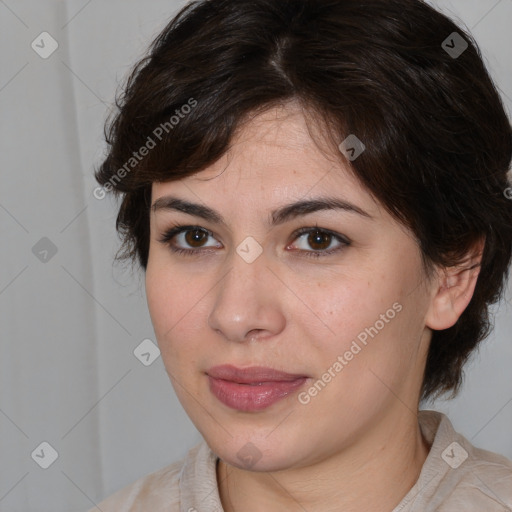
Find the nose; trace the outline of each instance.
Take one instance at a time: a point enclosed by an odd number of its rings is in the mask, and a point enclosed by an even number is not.
[[[216,288],[216,294],[208,321],[208,326],[229,341],[240,342],[266,338],[277,335],[284,329],[286,320],[282,308],[282,301],[283,295],[278,291],[284,286],[268,267],[267,262],[263,252],[254,262],[248,263],[235,252],[230,260],[229,270]]]

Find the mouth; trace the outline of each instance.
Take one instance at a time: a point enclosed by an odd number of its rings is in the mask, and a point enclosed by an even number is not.
[[[223,365],[210,368],[206,373],[208,375],[210,392],[222,403],[233,409],[246,412],[263,410],[302,387],[309,377],[302,374],[293,374],[266,367],[260,367],[238,368],[231,365]]]

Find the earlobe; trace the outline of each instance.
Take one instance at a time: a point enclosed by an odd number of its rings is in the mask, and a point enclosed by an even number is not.
[[[430,306],[425,319],[425,325],[433,330],[443,330],[453,326],[462,314],[468,305],[473,295],[480,270],[481,262],[485,241],[481,240],[475,247],[469,258],[462,263],[456,266],[442,269],[439,272],[433,292]]]

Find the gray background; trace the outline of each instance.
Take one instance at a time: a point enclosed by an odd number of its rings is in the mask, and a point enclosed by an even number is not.
[[[116,206],[112,199],[97,200],[92,193],[96,185],[91,172],[103,155],[102,127],[117,87],[131,66],[183,2],[127,0],[0,0],[0,257],[0,322],[1,328],[0,387],[0,512],[77,512],[85,510],[123,486],[178,459],[201,438],[176,399],[160,358],[146,367],[132,353],[142,340],[155,338],[147,311],[142,277],[111,263],[118,244],[114,229]],[[467,368],[464,390],[455,401],[424,405],[448,413],[456,428],[475,444],[512,458],[511,290],[509,285],[508,300],[496,308],[496,329]],[[512,69],[510,64],[512,0],[440,0],[434,3],[471,29],[480,44],[489,67],[502,92],[509,110],[512,105]],[[58,49],[45,60],[31,48],[31,42],[45,30],[58,42]],[[49,461],[49,449],[37,448],[45,440],[58,452],[58,459],[45,470],[35,462]]]

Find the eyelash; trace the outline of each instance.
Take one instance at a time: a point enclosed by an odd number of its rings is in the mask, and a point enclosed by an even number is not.
[[[174,253],[186,256],[195,256],[199,253],[204,252],[212,252],[209,250],[176,248],[170,243],[174,237],[184,232],[196,230],[206,233],[213,238],[214,234],[209,230],[200,226],[188,225],[175,225],[164,232],[159,241],[169,247]],[[315,258],[326,256],[342,251],[346,247],[350,245],[351,241],[346,237],[332,231],[314,226],[316,227],[304,227],[300,228],[293,233],[293,241],[297,238],[306,233],[317,232],[331,236],[341,244],[335,249],[319,251],[313,251],[299,250],[299,252],[307,253],[304,256]]]

